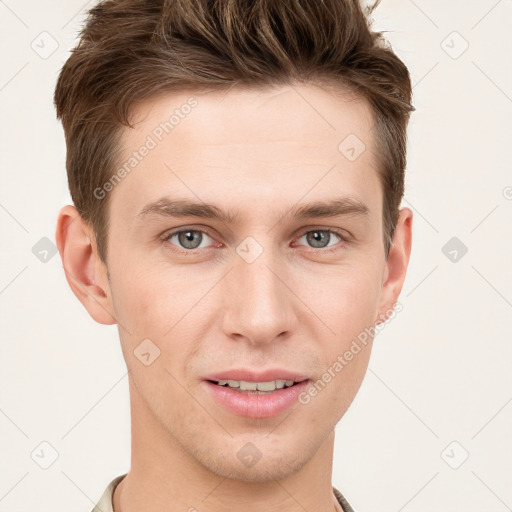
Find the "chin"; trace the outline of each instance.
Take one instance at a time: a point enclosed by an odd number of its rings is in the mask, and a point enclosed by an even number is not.
[[[322,442],[318,439],[318,445],[298,438],[293,439],[291,435],[289,440],[282,436],[271,439],[266,431],[264,435],[244,435],[222,440],[218,444],[211,440],[208,447],[195,445],[192,455],[205,469],[221,477],[236,481],[252,483],[265,483],[285,479],[303,468],[315,454]]]
[[[302,460],[298,460],[296,455],[289,457],[277,454],[278,457],[274,456],[271,460],[264,460],[263,456],[254,466],[248,467],[238,461],[238,459],[233,460],[226,457],[220,460],[207,461],[203,464],[205,468],[221,477],[236,481],[251,483],[264,483],[273,482],[285,479],[301,469],[308,461],[307,459]]]

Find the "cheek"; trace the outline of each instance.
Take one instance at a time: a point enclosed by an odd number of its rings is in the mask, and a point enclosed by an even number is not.
[[[168,329],[172,327],[174,318],[178,316],[187,302],[187,291],[188,287],[183,285],[179,275],[172,268],[162,269],[157,265],[142,269],[134,265],[130,267],[126,265],[122,272],[118,272],[117,276],[112,278],[113,300],[119,320],[125,323],[130,332],[135,331],[145,336],[151,335],[161,337]]]
[[[371,351],[372,343],[371,330],[377,313],[379,300],[378,271],[377,267],[348,265],[344,268],[338,268],[328,276],[318,277],[315,281],[316,285],[308,279],[303,289],[307,290],[312,310],[318,311],[318,315],[327,327],[320,323],[315,337],[318,344],[317,349],[322,362],[322,368],[317,377],[320,381],[315,387],[320,396],[314,407],[318,407],[318,414],[328,414],[337,420],[347,409],[357,393],[366,372]],[[320,331],[325,334],[319,336]]]
[[[153,373],[146,370],[134,356],[142,349],[143,340],[151,340],[151,343],[144,341],[158,355],[151,367],[160,367],[161,371],[181,371],[196,348],[195,340],[199,338],[198,330],[201,325],[201,312],[205,305],[201,299],[212,285],[211,279],[202,280],[199,272],[194,279],[189,273],[185,276],[174,267],[154,265],[139,272],[133,269],[112,279],[112,295],[119,324],[127,329],[119,328],[123,353],[128,366],[139,375],[142,370],[144,382]]]
[[[336,267],[327,274],[304,274],[305,277],[301,280],[301,296],[306,304],[315,312],[324,325],[324,329],[329,339],[336,340],[335,346],[341,348],[348,341],[366,327],[373,325],[378,309],[380,294],[376,268],[350,265]]]
[[[112,295],[119,321],[126,329],[119,328],[122,352],[137,391],[159,417],[164,418],[169,404],[167,397],[173,396],[173,403],[179,403],[180,408],[184,407],[182,389],[175,379],[182,381],[178,369],[182,367],[187,357],[187,343],[190,339],[189,335],[182,330],[187,318],[186,313],[195,296],[185,293],[186,288],[177,288],[179,280],[175,273],[153,267],[142,272],[127,269],[124,275],[117,274],[117,279],[112,279]]]

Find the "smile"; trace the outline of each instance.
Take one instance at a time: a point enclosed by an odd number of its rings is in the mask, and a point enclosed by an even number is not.
[[[278,379],[274,380],[265,382],[251,382],[247,381],[225,380],[219,380],[216,384],[220,386],[224,386],[240,391],[249,391],[272,392],[277,389],[281,389],[285,388],[290,387],[296,383],[292,380],[284,380]]]

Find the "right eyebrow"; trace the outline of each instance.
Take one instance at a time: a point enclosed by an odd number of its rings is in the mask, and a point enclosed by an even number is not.
[[[139,218],[144,218],[153,215],[168,217],[195,217],[218,220],[225,223],[234,223],[238,221],[238,216],[222,210],[215,205],[187,200],[177,199],[172,199],[165,197],[144,206],[137,216]]]

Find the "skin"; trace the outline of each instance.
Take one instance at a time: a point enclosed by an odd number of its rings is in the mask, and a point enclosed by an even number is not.
[[[411,250],[412,211],[402,208],[389,257],[385,257],[382,227],[382,190],[378,179],[373,114],[365,100],[331,93],[311,85],[258,90],[232,89],[226,92],[193,93],[199,104],[110,193],[107,266],[100,261],[91,227],[82,221],[73,205],[62,208],[58,220],[56,238],[68,282],[93,319],[102,324],[118,324],[121,344],[129,375],[132,428],[132,458],[130,471],[114,492],[115,512],[244,510],[250,512],[280,512],[341,510],[333,495],[331,481],[335,427],[355,397],[367,369],[372,340],[306,405],[297,403],[276,418],[250,419],[232,414],[213,401],[204,390],[203,376],[231,368],[286,368],[304,373],[315,383],[350,346],[359,333],[389,317],[402,289]],[[153,129],[191,96],[191,92],[166,94],[140,105],[133,112],[136,128],[124,130],[123,145],[126,157],[142,145]],[[236,224],[201,218],[136,217],[146,204],[167,195],[209,203],[241,216]],[[300,220],[289,214],[298,204],[349,195],[367,204],[369,215],[351,215]],[[207,230],[199,248],[188,248],[175,236],[165,241],[162,235],[179,228]],[[337,147],[351,132],[364,142],[366,149],[354,162],[346,158]],[[148,337],[160,350],[160,355],[147,367],[133,354],[138,345]],[[250,264],[236,253],[237,246],[250,235],[264,251]],[[335,234],[320,247],[306,234],[331,227],[351,234],[345,242]],[[235,454],[250,441],[263,456],[253,467],[246,467]]]

